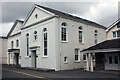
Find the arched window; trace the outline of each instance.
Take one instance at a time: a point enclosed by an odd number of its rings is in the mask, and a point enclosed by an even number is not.
[[[44,50],[43,48],[44,52],[43,50],[44,53],[43,56],[47,56],[47,28],[44,28],[43,31],[43,46]]]
[[[96,45],[98,42],[98,31],[96,29],[94,32],[94,41]]]
[[[12,41],[11,41],[11,48],[12,50],[14,46],[14,42]]]
[[[62,27],[61,32],[62,30],[61,37],[62,41],[66,41],[67,40],[67,36],[66,27],[67,25],[64,21],[61,25]]]
[[[34,31],[34,40],[37,40],[37,31]]]
[[[19,47],[19,40],[16,40],[16,47]]]
[[[29,34],[27,32],[26,37],[26,45],[27,53],[27,57],[29,54]]]
[[[82,33],[83,29],[81,25],[78,29],[79,37],[79,42],[83,43],[81,42],[83,42],[82,38],[83,40],[82,35]]]

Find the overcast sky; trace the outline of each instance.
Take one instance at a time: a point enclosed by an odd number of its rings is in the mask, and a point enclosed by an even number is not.
[[[118,1],[116,0],[113,2],[40,2],[38,3],[37,1],[37,4],[48,7],[61,11],[72,14],[73,15],[79,16],[79,17],[93,21],[98,23],[107,27],[112,24],[112,23],[118,19]],[[1,22],[0,24],[2,24],[2,32],[0,30],[0,36],[6,36],[8,32],[11,28],[16,19],[24,20],[25,18],[28,14],[32,7],[35,3],[36,2],[3,2],[2,5],[2,23]]]

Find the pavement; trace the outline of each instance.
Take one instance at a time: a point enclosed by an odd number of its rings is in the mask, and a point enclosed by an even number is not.
[[[100,71],[90,72],[86,72],[82,69],[73,70],[57,71],[44,71],[46,72],[42,71],[38,70],[39,71],[35,70],[32,70],[28,69],[30,70],[26,69],[17,67],[5,65],[2,65],[2,80],[38,80],[36,79],[43,80],[57,80],[66,79],[64,80],[68,79],[71,80],[69,79],[74,80],[72,79],[76,80],[74,79],[78,80],[83,79],[81,80],[86,79],[84,80],[89,79],[91,80],[96,79],[94,80],[99,79],[101,80],[101,78],[107,80],[107,79],[111,80],[109,79],[114,80],[112,79],[120,80],[120,73],[116,71]]]

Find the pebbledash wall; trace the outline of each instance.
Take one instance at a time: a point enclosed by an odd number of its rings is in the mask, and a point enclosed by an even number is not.
[[[7,45],[8,47],[7,42],[8,41],[6,37],[0,37],[0,64],[7,64]]]
[[[31,11],[32,12],[30,17],[24,22],[21,28],[21,34],[13,37],[10,37],[8,40],[9,47],[12,40],[16,40],[17,36],[20,40],[20,44],[19,49],[20,47],[20,53],[21,59],[20,61],[21,67],[32,67],[32,57],[29,57],[33,54],[32,51],[36,50],[37,58],[36,62],[37,66],[35,67],[40,68],[55,69],[56,71],[61,70],[74,69],[83,68],[85,63],[85,62],[83,59],[83,54],[80,53],[80,51],[91,46],[95,45],[94,38],[95,30],[99,31],[98,32],[98,43],[103,41],[107,39],[106,38],[105,28],[92,25],[87,24],[80,22],[75,21],[70,19],[66,19],[58,16],[56,16],[53,14],[49,14],[49,12],[45,11],[40,8],[36,8]],[[47,56],[43,56],[43,29],[46,28],[47,28],[48,40],[48,54]],[[61,25],[64,21],[67,25],[66,27],[67,33],[67,41],[63,42],[62,40],[61,42]],[[83,40],[83,41],[81,44],[79,41],[78,27],[79,27],[82,26],[83,30],[82,36]],[[26,36],[27,32],[29,35],[29,51],[29,55],[27,56]],[[79,51],[79,61],[76,62],[75,59],[75,49],[78,49]],[[34,31],[37,31],[37,40],[34,40]],[[67,57],[67,62],[64,61],[64,58]],[[35,16],[37,13],[38,17],[36,20]],[[37,23],[35,22],[40,21],[42,22]],[[37,48],[30,49],[30,48],[35,47]],[[53,18],[50,18],[51,17]],[[48,19],[49,18],[51,19]],[[45,21],[42,21],[43,20]]]

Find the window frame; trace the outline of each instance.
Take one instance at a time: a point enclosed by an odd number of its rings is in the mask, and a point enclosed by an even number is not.
[[[79,48],[76,48],[75,51],[75,62],[80,62],[80,53]],[[77,50],[77,54],[76,56],[76,52]],[[77,55],[77,59],[76,61],[76,57]]]
[[[61,41],[64,42],[68,42],[67,33],[67,23],[65,22],[64,21],[61,25]]]
[[[120,30],[116,30],[118,31],[112,31],[113,37],[113,39],[120,38],[120,34],[118,37],[118,33]],[[115,32],[115,36],[114,34]]]
[[[68,57],[66,55],[64,58],[64,63],[68,63]]]
[[[79,37],[78,35],[79,39],[79,43],[83,43],[83,28],[84,27],[80,26],[78,28],[78,33]]]
[[[14,43],[15,42],[11,41],[11,49],[15,48],[14,47]]]
[[[47,28],[43,28],[43,57],[48,57],[48,35]],[[45,49],[46,51],[46,56],[45,53]],[[45,46],[46,43],[46,48]],[[46,39],[46,40],[45,41],[45,39]]]
[[[26,36],[26,56],[29,56],[29,39],[30,41],[29,37],[29,33],[27,33]]]
[[[83,54],[83,61],[87,61],[87,55],[86,54]],[[84,56],[86,56],[84,57]],[[84,59],[85,58],[85,59]]]
[[[37,31],[34,31],[34,41],[37,41],[38,37]]]
[[[98,30],[95,30],[94,33],[94,43],[97,44],[98,44]]]
[[[16,47],[19,47],[19,40],[17,38],[16,43]]]

